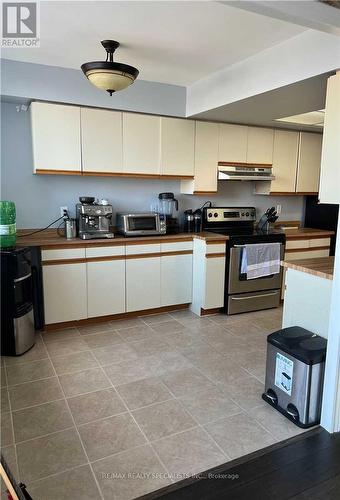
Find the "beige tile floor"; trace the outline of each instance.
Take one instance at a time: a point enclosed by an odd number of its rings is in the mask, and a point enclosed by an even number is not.
[[[26,483],[34,500],[61,500],[68,497],[77,500],[123,500],[132,499],[186,477],[303,432],[261,400],[265,373],[266,336],[281,326],[281,309],[228,317],[221,315],[199,318],[188,311],[180,311],[57,331],[38,335],[35,347],[22,357],[2,359],[1,428],[2,450],[16,478]]]

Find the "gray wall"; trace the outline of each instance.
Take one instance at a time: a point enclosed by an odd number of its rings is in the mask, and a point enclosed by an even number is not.
[[[108,93],[98,89],[88,82],[81,70],[1,59],[1,93],[4,99],[14,98],[24,101],[41,100],[70,103],[91,106],[126,110],[146,113],[185,117],[186,109],[186,88],[181,86],[138,80],[130,87],[110,97]]]
[[[207,199],[202,197],[179,194],[180,185],[178,181],[145,180],[135,179],[58,176],[45,176],[33,175],[29,112],[17,111],[17,106],[12,103],[2,103],[1,118],[1,147],[2,185],[1,198],[12,200],[16,203],[17,211],[17,223],[19,228],[39,228],[48,224],[59,216],[59,207],[65,205],[73,209],[80,195],[92,195],[98,197],[106,197],[112,202],[115,211],[135,210],[141,211],[150,209],[150,203],[160,191],[174,191],[180,202],[180,209],[197,208]],[[252,194],[253,186],[252,182],[221,182],[219,186],[219,195],[210,197],[215,205],[239,206],[244,205],[255,206],[260,214],[270,205],[282,204],[282,219],[291,220],[301,220],[303,209],[303,197],[278,197],[256,196]]]

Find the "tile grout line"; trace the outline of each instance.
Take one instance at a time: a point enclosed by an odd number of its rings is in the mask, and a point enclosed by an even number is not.
[[[19,481],[21,476],[20,472],[19,465],[17,450],[16,442],[15,438],[14,427],[13,414],[10,397],[9,394],[8,385],[6,388],[8,396],[9,406],[10,415],[11,421],[12,430],[13,442],[14,451],[16,463],[18,474],[19,478],[18,476]],[[7,373],[5,368],[6,376],[6,380],[7,378]]]
[[[167,473],[168,474],[170,474],[167,468],[152,445],[152,444],[144,432],[141,428],[122,397],[116,389],[109,377],[107,376],[105,372],[102,367],[102,370],[105,375],[108,379],[112,387],[119,398],[123,404],[126,408],[128,413],[135,423],[135,424],[146,440],[146,443],[150,445],[155,454],[163,468]]]
[[[193,415],[174,394],[171,390],[167,387],[169,391],[173,396],[175,399],[181,406],[191,417],[193,420],[201,430],[203,430],[208,437],[215,443],[220,451],[227,459],[231,460],[231,459],[228,455],[219,445],[215,440],[206,430],[203,426]]]
[[[96,475],[95,475],[90,461],[85,448],[78,429],[75,422],[74,418],[67,400],[66,395],[64,391],[58,376],[55,369],[51,357],[50,360],[54,372],[57,379],[57,381],[61,390],[70,415],[73,422],[73,425],[76,432],[80,441],[81,446],[83,450],[85,458],[86,458],[89,466],[92,473],[92,475],[97,486],[99,494],[100,494],[101,500],[105,500],[98,482]],[[45,345],[44,341],[43,339],[43,342]]]

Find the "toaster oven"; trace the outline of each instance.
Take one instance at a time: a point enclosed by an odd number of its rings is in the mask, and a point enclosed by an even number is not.
[[[154,235],[161,235],[166,234],[166,221],[161,219],[159,214],[154,212],[149,212],[147,213],[117,213],[116,220],[116,225],[118,233],[128,237]]]

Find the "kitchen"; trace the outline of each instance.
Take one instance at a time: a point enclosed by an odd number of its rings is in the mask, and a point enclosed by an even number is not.
[[[15,477],[27,484],[31,498],[64,498],[134,498],[305,432],[261,399],[265,384],[267,335],[286,326],[301,326],[336,343],[328,333],[333,321],[332,294],[337,284],[328,277],[322,310],[327,311],[315,332],[303,294],[310,284],[292,285],[292,270],[302,274],[311,262],[322,258],[329,266],[336,226],[336,205],[327,205],[328,220],[315,214],[317,200],[336,204],[336,182],[328,186],[327,155],[336,155],[336,146],[323,147],[321,125],[273,121],[277,118],[298,115],[301,109],[297,105],[272,119],[244,117],[244,109],[226,110],[222,120],[216,111],[183,113],[183,86],[159,83],[159,100],[149,80],[137,80],[129,89],[109,95],[91,84],[78,69],[48,65],[38,49],[25,60],[19,49],[7,50],[3,63],[2,142],[2,200],[14,200],[17,213],[17,245],[41,247],[41,276],[44,306],[45,326],[34,347],[21,356],[4,358],[5,381],[3,420],[7,431],[3,452]],[[304,269],[287,269],[287,288],[296,293],[284,301],[282,325],[281,268],[270,277],[246,281],[240,272],[241,246],[255,242],[281,244],[279,260],[298,266],[303,257]],[[324,110],[327,81],[330,102],[337,103],[339,77],[332,65],[317,82],[319,103],[307,111]],[[163,16],[177,10],[201,18],[205,9],[253,18],[254,14],[212,2],[210,6],[164,6]],[[158,479],[137,481],[102,476],[117,471],[122,474],[156,472]],[[327,102],[323,144],[329,141],[338,122]],[[105,238],[86,239],[99,209],[104,222]],[[269,232],[266,223],[254,240],[254,229],[269,207],[273,207]],[[138,234],[126,234],[116,232],[122,219]],[[78,235],[83,220],[84,238],[74,237],[76,209],[78,203]],[[287,23],[287,39],[302,28]],[[290,88],[292,102],[301,92],[298,83]],[[121,47],[122,59],[142,67]],[[53,77],[60,83],[41,86],[39,81]],[[254,94],[246,105],[253,111],[258,96]],[[92,39],[94,60],[102,51]],[[24,75],[30,82],[30,88],[19,87]],[[332,433],[336,428],[324,420],[321,424]],[[324,376],[335,378],[330,363]],[[236,290],[228,264],[236,271]],[[83,50],[78,66],[89,58]],[[53,448],[54,454],[41,452],[47,445]],[[65,224],[71,239],[61,236]],[[89,493],[77,489],[83,480]],[[306,80],[304,93],[315,84]],[[118,213],[140,215],[116,218]],[[69,440],[72,453],[64,454]],[[120,10],[119,3],[105,7]],[[60,217],[53,227],[41,230]]]

